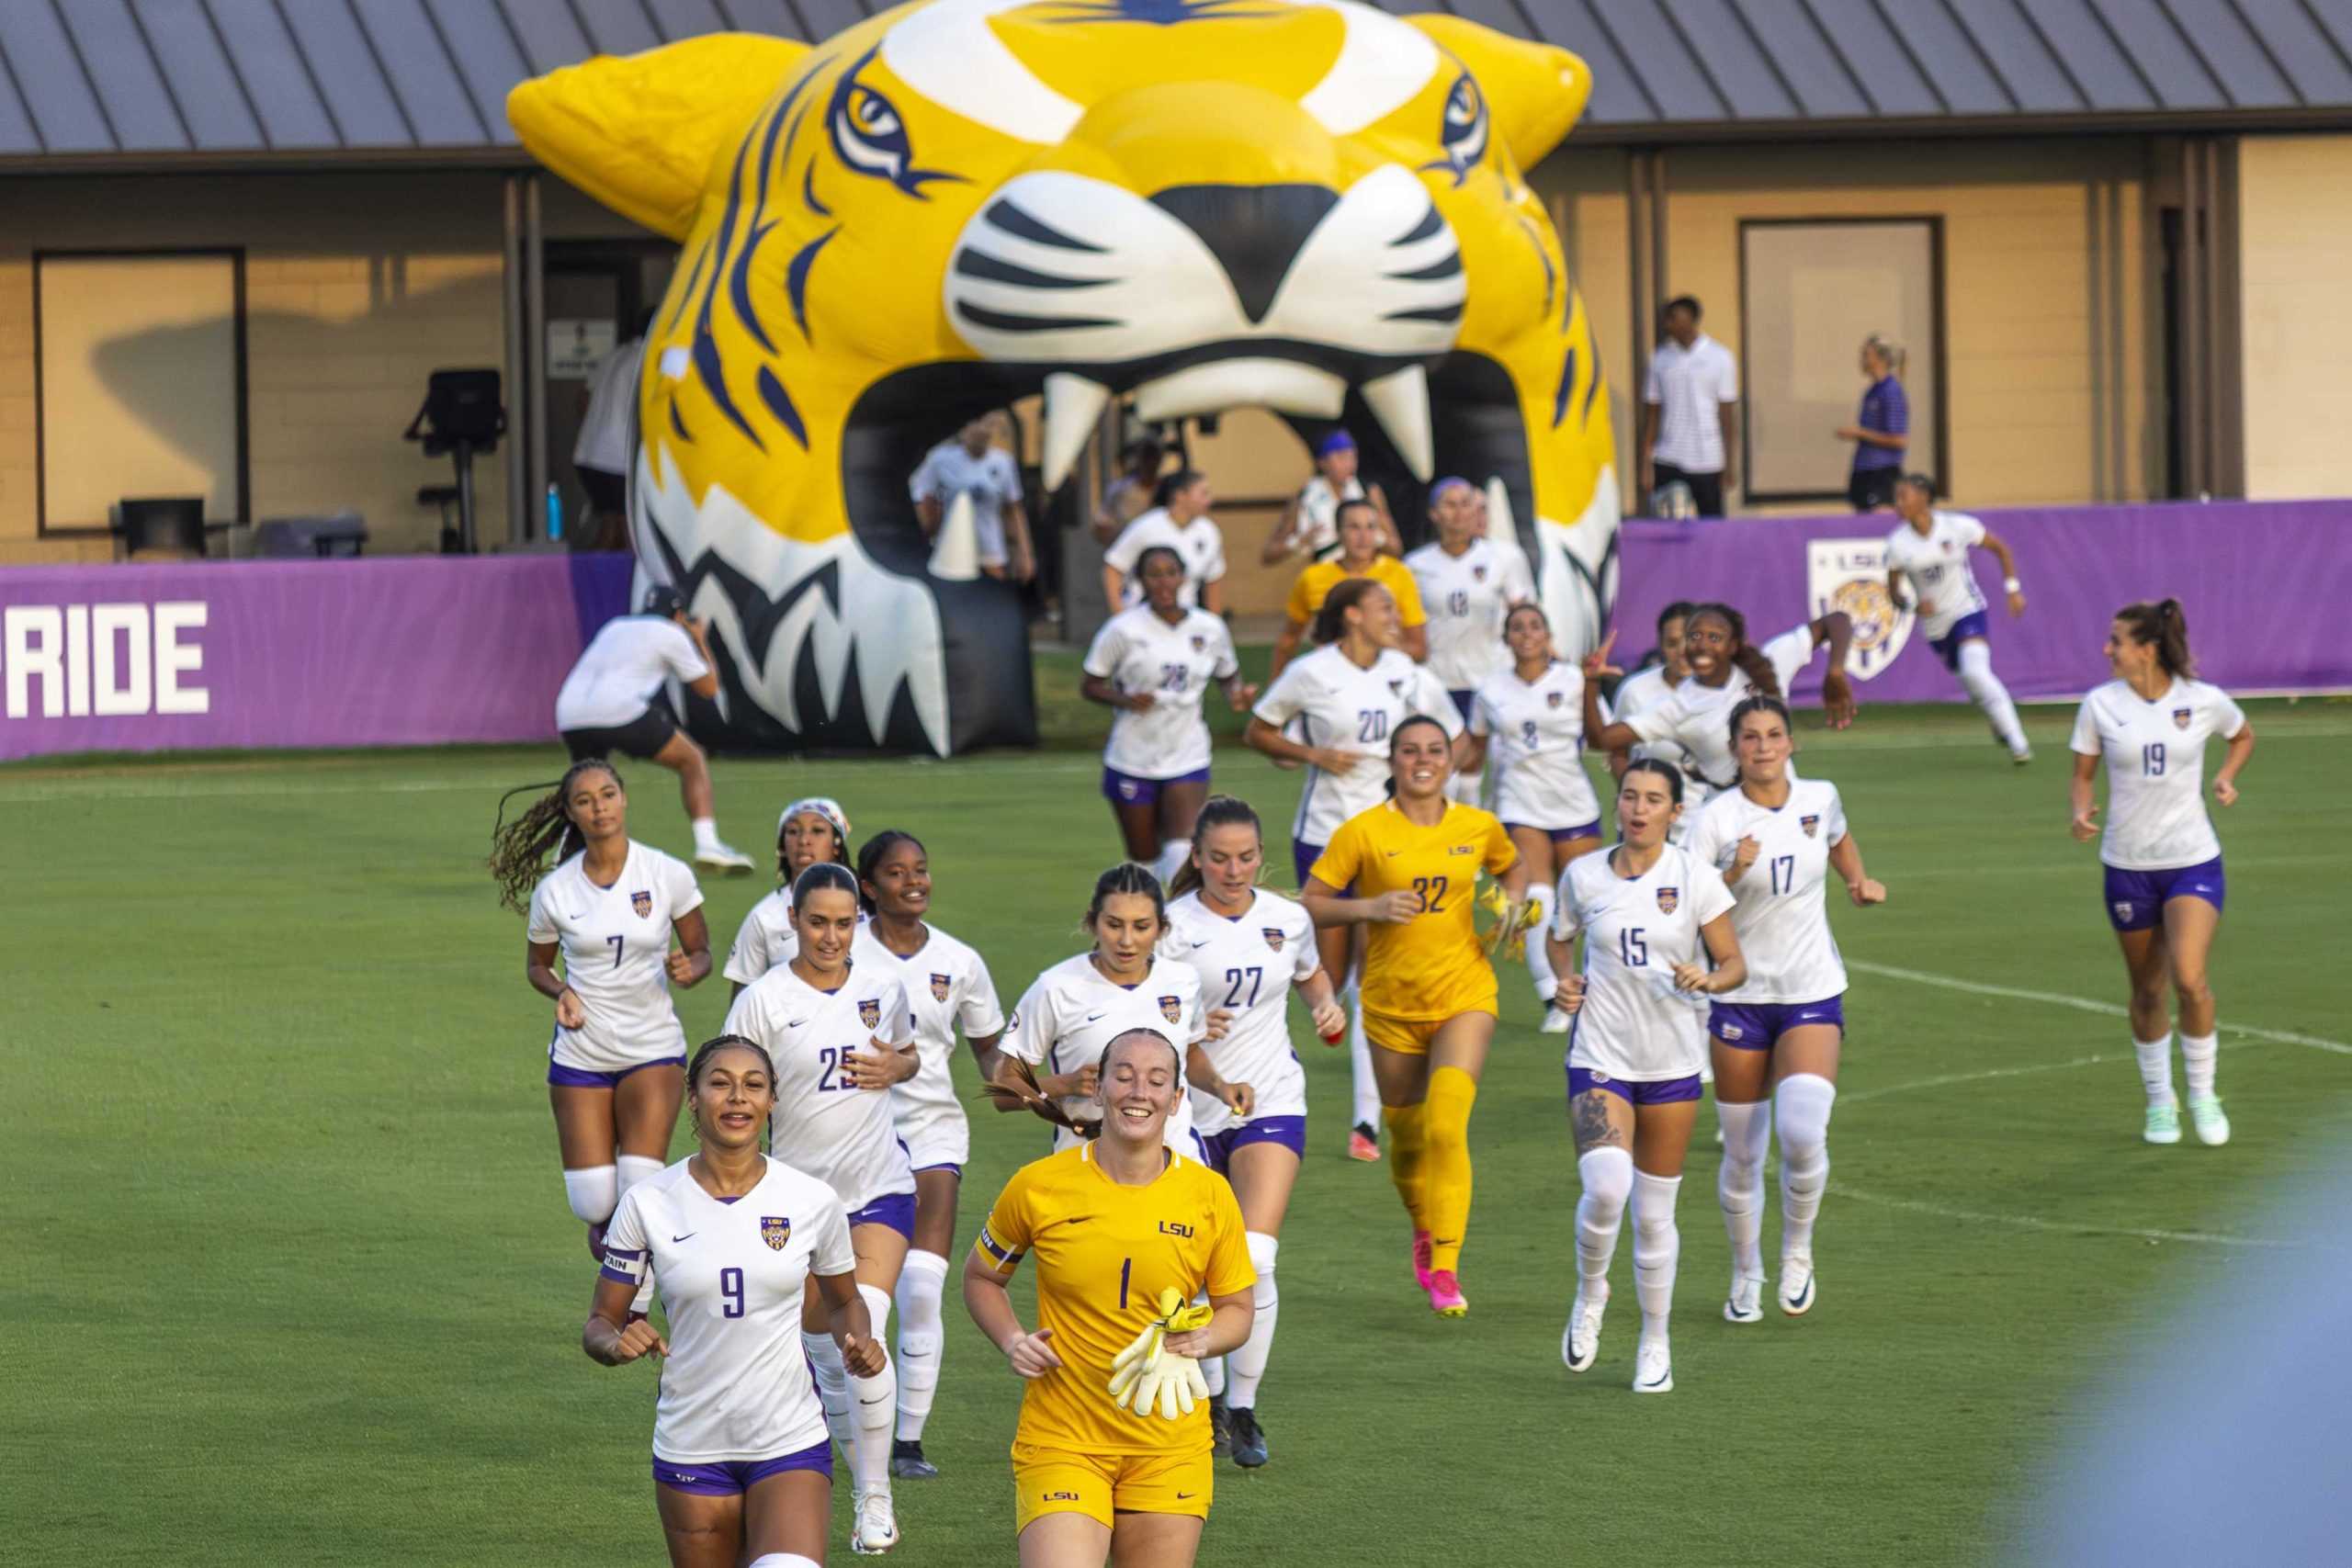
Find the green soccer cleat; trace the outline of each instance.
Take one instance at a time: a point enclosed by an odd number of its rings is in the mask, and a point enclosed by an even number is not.
[[[2180,1141],[2180,1120],[2177,1104],[2152,1105],[2147,1108],[2143,1134],[2144,1142],[2154,1145],[2174,1145]]]
[[[2209,1147],[2227,1145],[2231,1134],[2231,1125],[2218,1096],[2208,1095],[2200,1097],[2193,1096],[2188,1100],[2188,1111],[2192,1125],[2199,1142]],[[2177,1122],[2176,1117],[2174,1135],[2177,1139]]]

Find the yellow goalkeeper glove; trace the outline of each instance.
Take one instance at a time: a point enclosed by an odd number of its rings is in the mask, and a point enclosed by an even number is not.
[[[1206,1384],[1194,1359],[1164,1350],[1163,1341],[1169,1333],[1191,1332],[1208,1324],[1214,1312],[1207,1304],[1186,1305],[1181,1293],[1171,1286],[1160,1292],[1158,1314],[1115,1359],[1108,1388],[1114,1403],[1139,1415],[1149,1415],[1156,1406],[1160,1416],[1171,1420],[1191,1413],[1197,1400],[1206,1397]]]
[[[1484,941],[1489,956],[1505,956],[1513,961],[1524,961],[1526,936],[1534,925],[1540,910],[1532,899],[1512,899],[1499,884],[1488,883],[1480,896],[1478,904],[1496,918]]]

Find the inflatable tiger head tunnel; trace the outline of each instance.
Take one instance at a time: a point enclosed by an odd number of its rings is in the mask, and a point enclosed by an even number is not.
[[[646,344],[631,503],[640,576],[676,584],[711,626],[726,702],[695,724],[729,744],[949,752],[1035,737],[1025,617],[1010,586],[933,577],[908,486],[926,450],[977,415],[1042,391],[1044,484],[1059,487],[1118,393],[1153,422],[1262,406],[1307,433],[1343,421],[1359,437],[1367,475],[1465,477],[1486,488],[1529,556],[1564,650],[1589,647],[1608,607],[1618,513],[1609,411],[1590,330],[1549,219],[1522,175],[1568,132],[1590,86],[1579,60],[1441,13],[1403,18],[1349,0],[918,0],[811,46],[744,33],[704,36],[628,58],[600,57],[519,85],[508,113],[533,155],[611,209],[681,243],[682,259]]]

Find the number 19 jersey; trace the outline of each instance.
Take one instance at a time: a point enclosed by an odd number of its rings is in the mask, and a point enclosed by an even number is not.
[[[1708,964],[1701,927],[1731,908],[1734,902],[1718,872],[1684,849],[1668,843],[1647,874],[1628,879],[1612,869],[1613,852],[1590,854],[1573,862],[1560,879],[1553,931],[1563,942],[1585,935],[1584,998],[1573,1021],[1567,1064],[1635,1082],[1665,1081],[1697,1075],[1705,1065],[1704,1019],[1708,998],[1675,989],[1671,970],[1677,964]]]
[[[2246,725],[2243,710],[2225,692],[2202,682],[2177,677],[2161,697],[2150,702],[2120,679],[2092,690],[2079,710],[2069,747],[2077,755],[2104,757],[2109,789],[2100,854],[2103,864],[2125,870],[2162,870],[2198,865],[2220,856],[2222,848],[2202,799],[2204,756],[2208,738],[2233,739]]]

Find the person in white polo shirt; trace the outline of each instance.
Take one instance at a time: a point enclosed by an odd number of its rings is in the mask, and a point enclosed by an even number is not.
[[[1728,349],[1699,330],[1702,308],[1697,299],[1684,295],[1669,302],[1663,312],[1664,341],[1653,355],[1646,378],[1641,437],[1640,502],[1646,503],[1662,488],[1679,481],[1688,488],[1700,517],[1722,518],[1726,493],[1736,488],[1735,428],[1739,390],[1736,360]]]
[[[646,592],[641,614],[616,617],[599,629],[565,679],[556,701],[556,725],[573,761],[607,758],[616,750],[659,763],[680,775],[683,801],[693,827],[695,864],[732,874],[749,874],[752,862],[720,840],[716,829],[713,786],[705,752],[677,725],[662,694],[673,678],[700,696],[716,698],[719,684],[701,626],[688,616],[684,599],[673,586],[655,585]]]
[[[968,495],[972,502],[978,570],[987,576],[1026,582],[1035,575],[1035,564],[1024,512],[1019,471],[1011,453],[992,445],[993,416],[969,421],[956,438],[933,446],[910,479],[910,488],[926,537],[934,537],[956,495]]]

